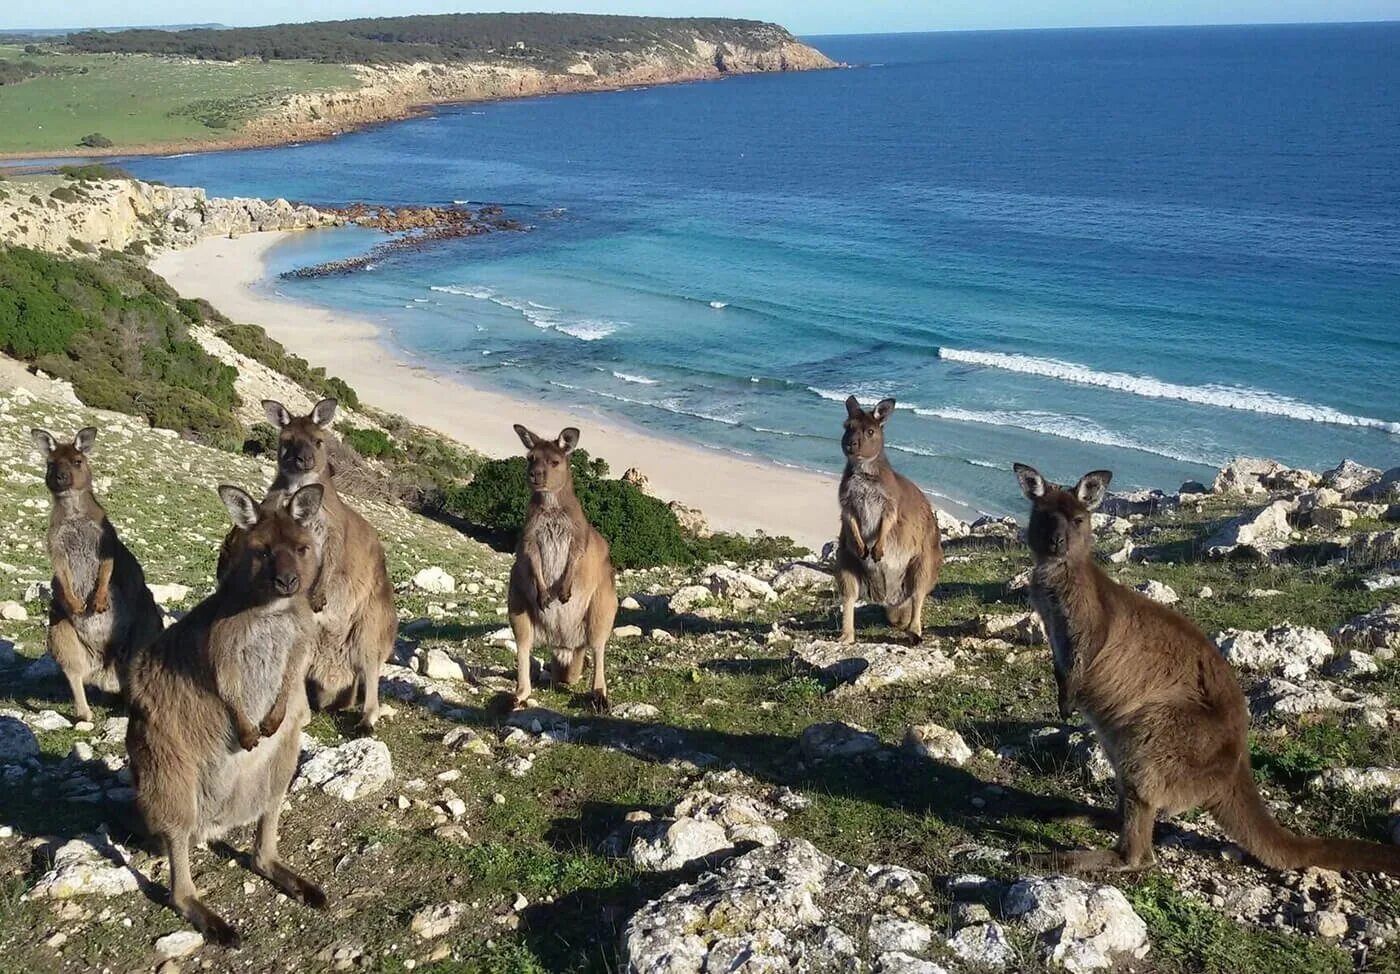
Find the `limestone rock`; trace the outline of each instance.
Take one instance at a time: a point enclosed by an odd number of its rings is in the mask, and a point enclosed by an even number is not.
[[[1245,513],[1226,522],[1206,543],[1207,554],[1214,558],[1243,554],[1261,558],[1268,558],[1288,544],[1292,532],[1287,520],[1290,505],[1284,501],[1276,501],[1259,510]]]
[[[732,847],[724,828],[715,822],[685,817],[679,819],[652,823],[652,827],[634,838],[628,853],[634,867],[642,871],[667,871],[676,870]]]
[[[1350,459],[1343,459],[1339,465],[1321,474],[1321,484],[1342,494],[1346,494],[1370,485],[1381,477],[1381,470],[1360,464]]]
[[[902,746],[907,752],[936,761],[961,767],[971,759],[973,752],[959,733],[936,724],[924,724],[908,728]]]
[[[421,938],[427,940],[438,938],[452,931],[462,919],[465,909],[462,903],[454,901],[422,907],[413,914],[410,921],[410,929]]]
[[[191,587],[178,583],[159,583],[148,585],[149,589],[155,601],[162,606],[166,606],[184,601],[190,595]]]
[[[1005,915],[1018,919],[1041,938],[1046,960],[1076,974],[1112,967],[1124,959],[1143,959],[1150,950],[1147,927],[1123,894],[1114,887],[1063,876],[1048,876],[1023,881],[1011,886],[1003,905]]]
[[[890,685],[925,682],[950,674],[955,667],[938,647],[923,644],[912,646],[882,643],[861,643],[845,644],[833,641],[814,641],[793,650],[796,656],[821,674],[824,679],[839,685],[838,690],[873,691]]]
[[[1098,513],[1115,518],[1155,515],[1176,509],[1179,505],[1177,496],[1165,494],[1162,490],[1140,490],[1134,492],[1114,493],[1105,497],[1098,508]]]
[[[1136,591],[1146,596],[1150,599],[1163,605],[1171,605],[1179,602],[1179,595],[1169,586],[1156,580],[1148,580],[1135,587]]]
[[[668,607],[670,612],[677,615],[688,613],[713,598],[712,590],[703,585],[688,585],[682,587],[672,594],[668,601]]]
[[[1235,459],[1219,470],[1213,484],[1212,491],[1217,494],[1247,494],[1266,493],[1267,489],[1262,482],[1263,478],[1275,476],[1286,468],[1275,460],[1242,457]]]
[[[988,614],[981,617],[978,622],[980,633],[984,638],[999,639],[1019,645],[1042,645],[1046,643],[1044,629],[1038,614],[1031,612],[1018,613]]]
[[[456,580],[442,568],[437,566],[431,566],[422,569],[415,574],[412,579],[412,586],[420,591],[432,594],[450,594],[456,590]]]
[[[466,675],[462,664],[440,647],[420,647],[414,660],[417,672],[431,680],[463,680]]]
[[[176,959],[190,956],[199,950],[204,944],[204,938],[202,934],[192,930],[179,930],[158,938],[154,944],[156,952],[160,957],[168,959]]]
[[[309,752],[303,750],[303,760],[291,785],[291,791],[299,791],[309,787],[318,788],[331,796],[350,801],[375,793],[393,779],[393,769],[389,749],[384,742],[371,738],[360,738],[335,747],[320,747]]]
[[[881,746],[877,736],[860,728],[838,721],[810,725],[802,731],[799,740],[799,748],[804,757],[813,761],[821,761],[836,758],[848,758],[870,753]]]
[[[0,765],[18,764],[27,760],[37,758],[40,753],[40,745],[33,731],[18,717],[0,714]]]
[[[712,566],[707,573],[706,585],[715,595],[728,598],[747,597],[770,601],[776,600],[777,594],[771,585],[755,576],[724,566]]]
[[[801,562],[794,562],[785,566],[776,574],[771,583],[772,588],[777,592],[816,588],[825,588],[833,585],[833,578],[831,574],[809,564]]]
[[[675,516],[682,531],[689,535],[699,538],[708,538],[712,536],[713,532],[703,512],[696,508],[688,506],[677,501],[672,501],[667,506]]]
[[[1276,672],[1286,677],[1297,679],[1315,671],[1335,653],[1332,644],[1326,633],[1316,629],[1285,624],[1263,631],[1228,629],[1215,636],[1216,645],[1227,660],[1237,668],[1258,672]]]
[[[1009,967],[1016,959],[1016,954],[1002,926],[995,922],[967,925],[946,939],[947,947],[959,958],[980,968],[1003,970]]]
[[[52,867],[26,895],[31,899],[66,899],[84,895],[113,896],[136,892],[139,887],[136,873],[129,865],[129,854],[120,846],[99,835],[88,835],[69,840],[55,852]]]
[[[1339,644],[1370,649],[1400,650],[1400,602],[1380,606],[1369,612],[1355,617],[1333,630],[1332,634]]]
[[[1356,500],[1374,503],[1387,503],[1400,500],[1400,467],[1394,467],[1387,470],[1371,483],[1349,492],[1348,498]]]
[[[1380,767],[1359,768],[1354,767],[1328,769],[1313,777],[1309,782],[1310,786],[1330,790],[1342,790],[1356,792],[1381,791],[1400,794],[1400,768]]]

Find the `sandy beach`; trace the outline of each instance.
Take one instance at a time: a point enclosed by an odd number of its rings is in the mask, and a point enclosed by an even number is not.
[[[495,458],[522,452],[511,425],[519,422],[539,432],[555,432],[571,424],[582,429],[581,446],[607,459],[616,475],[633,466],[644,472],[657,496],[701,509],[714,529],[786,535],[816,550],[835,535],[838,521],[837,478],[745,459],[653,436],[584,406],[569,411],[525,402],[497,392],[481,389],[393,356],[375,322],[268,296],[252,286],[264,278],[264,254],[288,232],[264,232],[233,238],[212,237],[188,249],[169,252],[153,260],[152,267],[184,296],[204,298],[234,320],[256,323],[294,352],[348,382],[366,404],[398,414]]]

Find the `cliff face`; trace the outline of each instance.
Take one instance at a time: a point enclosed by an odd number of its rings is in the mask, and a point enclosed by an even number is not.
[[[830,69],[840,66],[820,52],[780,31],[767,46],[748,46],[730,42],[714,42],[698,36],[687,45],[665,44],[640,52],[583,54],[562,72],[550,72],[537,67],[475,62],[441,64],[421,62],[355,67],[364,84],[357,90],[304,93],[288,97],[272,111],[243,125],[238,141],[248,144],[264,144],[296,139],[325,137],[356,127],[411,115],[421,106],[562,93],[609,90],[634,86],[718,79],[733,74]]]
[[[105,249],[116,251],[186,245],[206,236],[236,235],[259,230],[294,229],[341,223],[341,217],[279,200],[208,198],[203,188],[158,186],[137,180],[117,179],[80,183],[51,176],[38,176],[0,183],[0,245],[23,246],[68,256]]]

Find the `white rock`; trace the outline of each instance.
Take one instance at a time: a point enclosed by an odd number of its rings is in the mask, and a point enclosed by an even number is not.
[[[425,906],[414,913],[410,922],[411,930],[424,940],[433,939],[445,935],[457,926],[465,911],[464,905],[456,900],[440,904]]]
[[[1137,591],[1152,600],[1164,605],[1171,605],[1179,602],[1179,596],[1171,587],[1156,580],[1148,580],[1135,587]]]
[[[431,566],[420,570],[412,577],[412,585],[418,590],[432,594],[448,594],[456,591],[456,581],[452,576],[439,566]]]
[[[153,597],[158,604],[165,606],[184,601],[189,595],[191,590],[189,586],[177,583],[150,584],[148,587]]]
[[[136,872],[129,866],[129,855],[126,850],[101,836],[91,835],[68,840],[55,854],[52,867],[26,896],[31,899],[66,899],[84,895],[113,896],[136,892],[139,888]]]
[[[73,725],[67,718],[53,710],[42,710],[37,713],[24,717],[25,721],[36,731],[48,732],[71,729]]]
[[[1259,510],[1245,513],[1230,520],[1206,541],[1207,554],[1212,557],[1223,557],[1238,554],[1246,554],[1265,559],[1289,544],[1291,532],[1287,519],[1289,504],[1284,501],[1276,501]]]
[[[1114,887],[1063,876],[1050,876],[1021,881],[1010,888],[1003,904],[1005,915],[1017,918],[1041,938],[1048,961],[1076,973],[1112,967],[1125,958],[1142,959],[1150,951],[1146,925],[1122,893]]]
[[[911,727],[907,730],[903,744],[904,749],[919,756],[961,767],[971,759],[973,752],[959,733],[939,725],[930,723]]]
[[[712,599],[713,595],[710,589],[702,585],[690,585],[682,587],[672,594],[668,601],[669,611],[674,614],[684,614],[689,612],[704,603]]]
[[[845,644],[833,641],[815,641],[793,649],[795,656],[820,673],[825,680],[844,685],[839,688],[866,692],[897,684],[928,682],[953,673],[954,665],[941,650],[930,643],[911,646],[888,643],[863,643]]]
[[[1266,493],[1267,489],[1262,482],[1263,478],[1275,476],[1286,468],[1276,460],[1241,457],[1235,459],[1219,470],[1213,484],[1213,492],[1219,494],[1240,493],[1245,494]]]
[[[186,957],[198,951],[204,944],[204,938],[202,934],[192,930],[180,930],[161,937],[156,940],[154,945],[156,952],[160,957],[168,959],[176,959]]]
[[[628,853],[634,867],[642,871],[669,871],[679,869],[695,861],[732,848],[732,844],[724,828],[719,823],[684,817],[673,821],[658,822],[634,839]]]
[[[466,676],[462,664],[438,646],[428,648],[420,648],[417,655],[419,673],[432,680],[463,680]]]
[[[624,639],[627,638],[641,638],[644,634],[642,628],[636,625],[623,625],[614,628],[612,634],[614,638]]]
[[[776,600],[777,594],[771,585],[755,576],[723,566],[714,566],[708,571],[707,586],[715,595],[732,598],[745,596],[770,601]]]
[[[1391,603],[1355,617],[1333,630],[1332,636],[1341,644],[1375,650],[1380,649],[1400,650],[1400,603]]]
[[[309,787],[319,788],[326,794],[349,801],[377,792],[393,779],[393,769],[389,749],[382,741],[371,738],[361,738],[336,747],[327,747],[316,751],[303,761],[292,783],[292,791],[299,791]]]
[[[1263,631],[1228,629],[1215,636],[1216,645],[1227,660],[1237,668],[1258,672],[1276,672],[1291,678],[1303,677],[1316,670],[1333,656],[1334,648],[1326,633],[1316,629],[1285,624]]]
[[[1321,476],[1322,483],[1333,490],[1346,494],[1367,486],[1380,479],[1382,471],[1358,463],[1350,459],[1345,459],[1336,467],[1324,472]]]
[[[1400,793],[1400,768],[1382,767],[1347,767],[1328,769],[1313,777],[1308,784],[1313,787],[1334,790],[1343,790],[1357,792],[1382,791]]]
[[[993,638],[1019,645],[1043,645],[1046,641],[1043,625],[1037,613],[1031,612],[1020,613],[984,614],[978,621],[980,633],[985,638]]]
[[[622,719],[633,720],[652,720],[660,717],[661,713],[656,706],[641,702],[627,702],[611,708],[611,715]]]
[[[803,756],[812,761],[820,761],[835,758],[848,758],[879,750],[880,742],[877,736],[860,728],[838,721],[810,725],[802,731],[799,740],[799,747]]]
[[[927,925],[903,918],[889,915],[878,915],[871,919],[868,935],[872,949],[881,953],[893,951],[915,954],[926,952],[933,943],[933,931]]]
[[[490,747],[478,732],[470,728],[455,728],[444,735],[442,742],[448,749],[490,757],[492,753]]]
[[[776,592],[815,588],[830,587],[833,583],[832,575],[809,564],[801,562],[793,562],[783,567],[772,580],[771,585]]]
[[[27,621],[29,617],[27,610],[22,604],[14,601],[0,602],[0,619],[8,621]]]
[[[994,970],[1003,970],[1016,961],[1015,951],[1000,924],[994,922],[965,926],[946,939],[947,947],[959,958],[969,963]]]

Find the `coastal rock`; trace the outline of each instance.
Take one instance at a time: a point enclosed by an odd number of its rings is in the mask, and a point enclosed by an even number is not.
[[[1169,495],[1160,490],[1140,490],[1135,492],[1112,493],[1105,497],[1099,505],[1097,512],[1110,517],[1125,518],[1136,516],[1152,516],[1176,509],[1179,505],[1179,499],[1174,495]]]
[[[1332,634],[1339,644],[1366,649],[1400,651],[1400,603],[1389,603],[1355,617],[1333,630]]]
[[[125,849],[100,835],[86,835],[66,841],[54,854],[52,866],[26,895],[28,899],[51,899],[60,900],[89,895],[107,897],[136,892],[139,888],[137,875],[129,865],[129,855]]]
[[[1245,513],[1226,522],[1206,543],[1207,554],[1211,557],[1223,557],[1245,554],[1266,559],[1287,546],[1292,532],[1287,520],[1290,507],[1287,502],[1277,501],[1258,510]]]
[[[356,739],[335,747],[304,747],[308,738],[304,738],[303,760],[291,784],[291,790],[295,792],[310,787],[318,788],[327,794],[349,802],[377,792],[393,779],[393,769],[389,749],[384,742],[371,738]]]
[[[720,970],[789,971],[858,970],[878,959],[881,970],[929,970],[912,964],[925,959],[910,951],[880,951],[879,943],[865,945],[867,924],[877,930],[881,942],[894,939],[911,948],[919,939],[916,929],[872,919],[872,914],[914,924],[927,910],[923,876],[893,866],[871,866],[862,870],[830,857],[803,839],[789,839],[746,853],[642,906],[630,919],[623,933],[622,952],[626,969],[639,974],[697,974]]]
[[[680,588],[669,597],[667,605],[670,612],[677,615],[686,614],[714,598],[711,589],[703,585],[688,585]]]
[[[1366,466],[1348,458],[1343,460],[1335,467],[1321,474],[1321,485],[1346,495],[1360,488],[1368,486],[1380,478],[1381,470]]]
[[[703,512],[696,508],[687,506],[678,501],[672,501],[666,505],[675,516],[682,531],[688,535],[702,539],[711,537],[713,532]]]
[[[978,621],[980,635],[984,638],[997,639],[1019,645],[1043,645],[1046,641],[1044,629],[1038,614],[1031,612],[1004,614],[989,614],[981,616]]]
[[[1161,605],[1171,605],[1177,603],[1180,599],[1177,593],[1170,586],[1155,580],[1149,580],[1136,586],[1135,590]]]
[[[712,566],[707,572],[706,587],[717,596],[730,598],[741,597],[757,598],[763,601],[775,601],[778,595],[770,584],[757,577],[725,566]]]
[[[972,759],[973,752],[961,735],[953,730],[932,723],[908,727],[902,746],[905,751],[917,756],[960,767]]]
[[[777,592],[827,587],[833,585],[833,575],[805,562],[792,562],[782,568],[771,581],[772,588]]]
[[[1224,657],[1236,668],[1258,672],[1275,672],[1292,679],[1301,678],[1316,670],[1333,656],[1334,650],[1329,637],[1320,630],[1286,624],[1263,631],[1228,629],[1217,634],[1214,641]]]
[[[1016,961],[1016,953],[1002,926],[995,922],[966,925],[945,940],[948,949],[960,959],[981,969],[1004,970]]]
[[[824,680],[838,685],[839,690],[873,691],[890,685],[926,682],[953,672],[953,664],[938,648],[926,645],[910,646],[881,643],[863,643],[845,644],[833,641],[816,641],[795,648],[794,655],[819,673]]]
[[[1120,890],[1114,887],[1063,876],[1048,876],[1015,883],[1008,892],[1002,907],[1006,916],[1016,918],[1040,938],[1044,960],[1076,974],[1112,967],[1127,959],[1142,959],[1148,954],[1150,945],[1146,925]]]
[[[650,483],[649,478],[636,467],[631,467],[626,470],[620,479],[625,483],[627,483],[635,487],[643,493],[649,496],[655,496]]]
[[[1349,499],[1373,503],[1385,503],[1400,501],[1400,467],[1394,467],[1387,470],[1372,482],[1351,491],[1348,495]]]
[[[1252,494],[1269,492],[1263,482],[1263,478],[1274,476],[1286,468],[1276,460],[1241,457],[1233,460],[1218,472],[1213,482],[1212,491],[1217,494]]]
[[[1326,532],[1337,532],[1350,527],[1357,519],[1357,514],[1350,510],[1338,507],[1321,507],[1313,510],[1307,515],[1306,522],[1309,527]]]
[[[422,569],[413,576],[412,584],[415,589],[432,594],[450,594],[456,591],[456,580],[442,568],[437,566],[431,566]]]
[[[799,738],[799,749],[806,759],[816,762],[838,758],[849,758],[871,753],[879,749],[881,745],[877,736],[858,727],[839,721],[812,724],[803,730]]]

